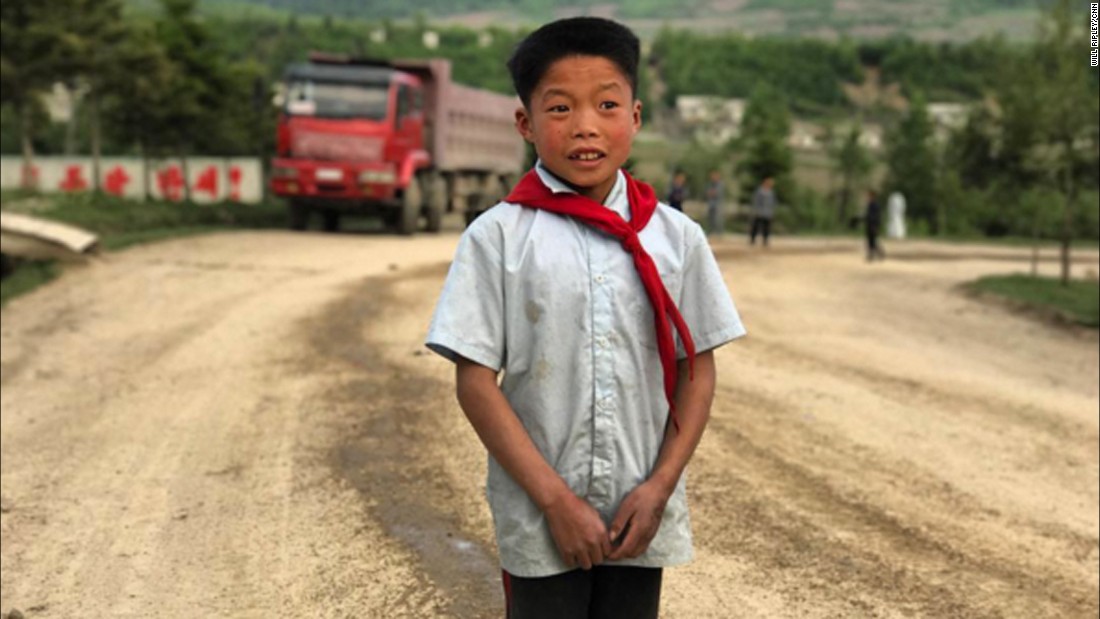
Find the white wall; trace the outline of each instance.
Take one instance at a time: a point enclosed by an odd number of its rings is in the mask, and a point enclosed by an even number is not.
[[[259,202],[263,196],[262,164],[258,158],[224,158],[194,157],[188,159],[188,179],[193,201],[203,203],[226,201],[249,203]],[[145,175],[150,198],[178,201],[184,198],[182,165],[178,159],[151,160],[148,171],[140,157],[106,157],[101,159],[100,174],[101,188],[108,193],[139,199],[143,196]],[[92,161],[90,157],[72,157],[42,156],[35,158],[34,163],[39,189],[44,192],[91,191]],[[17,156],[2,156],[0,160],[0,189],[15,189],[22,186],[23,168],[22,158]]]

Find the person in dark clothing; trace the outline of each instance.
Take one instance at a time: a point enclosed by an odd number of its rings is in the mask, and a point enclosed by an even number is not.
[[[870,262],[876,259],[883,260],[886,254],[877,241],[880,233],[882,222],[882,209],[877,200],[876,192],[873,190],[867,190],[868,200],[865,212],[864,219],[867,247],[867,261]]]
[[[668,205],[679,211],[683,212],[683,203],[686,198],[688,193],[686,183],[686,175],[682,172],[677,172],[674,177],[673,181],[668,193],[667,200]]]
[[[763,236],[763,245],[767,248],[769,241],[771,224],[775,214],[776,200],[773,188],[775,179],[769,176],[764,179],[755,191],[752,200],[751,206],[752,220],[750,234],[750,244],[755,245],[758,233]]]

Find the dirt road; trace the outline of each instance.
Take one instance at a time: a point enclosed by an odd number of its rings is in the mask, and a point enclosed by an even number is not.
[[[489,516],[483,498],[484,453],[453,399],[450,365],[422,350],[421,341],[457,235],[403,239],[382,236],[245,233],[182,239],[111,255],[5,307],[2,321],[1,612],[18,607],[27,617],[499,617],[501,601]],[[718,352],[719,387],[711,425],[690,470],[697,560],[667,574],[662,616],[673,618],[959,617],[1086,618],[1098,615],[1100,440],[1097,336],[1050,326],[964,296],[954,286],[979,274],[1024,270],[1026,251],[916,243],[889,247],[891,261],[869,267],[853,241],[781,241],[769,251],[748,252],[739,238],[714,244],[751,336]],[[1076,269],[1097,271],[1094,251]]]

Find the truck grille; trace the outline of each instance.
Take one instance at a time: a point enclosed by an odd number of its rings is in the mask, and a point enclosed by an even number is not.
[[[382,159],[383,140],[376,137],[366,137],[342,135],[329,133],[297,131],[293,136],[291,145],[294,158],[299,158],[320,160],[357,161],[378,161]]]

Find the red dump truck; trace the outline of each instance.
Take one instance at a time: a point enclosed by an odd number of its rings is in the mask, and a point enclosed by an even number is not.
[[[272,162],[272,191],[287,200],[292,229],[305,229],[313,212],[321,214],[326,231],[338,230],[341,216],[348,214],[379,215],[388,227],[412,235],[422,224],[427,231],[439,231],[445,212],[464,210],[467,223],[502,197],[519,176],[525,161],[525,144],[514,128],[514,115],[519,99],[451,82],[451,63],[445,59],[375,61],[314,53],[307,62],[290,65],[285,74],[285,99],[278,123],[277,155]]]

